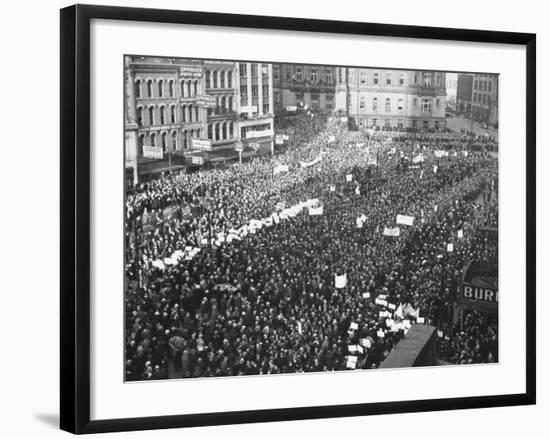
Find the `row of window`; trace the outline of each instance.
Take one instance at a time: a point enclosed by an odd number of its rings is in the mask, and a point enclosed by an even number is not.
[[[247,84],[242,84],[241,83],[240,88],[241,97],[247,98],[248,96],[248,88]],[[251,93],[252,97],[259,97],[259,88],[257,84],[252,84],[251,87]],[[266,97],[266,99],[269,95],[269,85],[267,84],[263,84],[262,87],[262,96]]]
[[[216,96],[216,108],[208,108],[208,115],[214,115],[230,113],[235,111],[233,107],[233,103],[234,101],[233,96]]]
[[[432,98],[421,98],[421,111],[428,113],[432,111]],[[384,112],[392,112],[392,102],[390,98],[386,98],[384,102]],[[372,98],[372,112],[376,112],[379,111],[379,101],[377,97]],[[361,111],[366,111],[366,98],[361,96],[359,103],[359,107]],[[397,111],[402,112],[404,109],[404,101],[401,97],[397,101]],[[415,108],[418,104],[418,99],[414,97],[413,101],[413,105]],[[439,108],[440,106],[440,100],[438,97],[435,101],[436,103],[436,107]]]
[[[173,131],[169,133],[167,132],[156,133],[154,132],[146,134],[140,134],[138,138],[139,154],[143,156],[143,145],[154,146],[161,146],[166,154],[168,145],[171,145],[171,151],[177,150],[177,131]],[[189,130],[183,130],[181,137],[181,142],[183,149],[187,149],[191,147],[191,139],[194,138],[200,139],[202,130],[200,129],[193,129]]]
[[[490,80],[480,80],[476,79],[473,86],[474,90],[489,92],[493,91],[492,90],[492,81]]]
[[[251,63],[250,66],[250,75],[248,74],[247,63],[239,63],[239,74],[241,78],[250,76],[253,78],[258,77],[258,69],[259,65],[262,77],[268,77],[269,73],[269,67],[267,64],[263,64]]]
[[[176,81],[173,79],[168,80],[160,79],[155,80],[151,79],[143,80],[138,77],[135,81],[135,94],[137,98],[153,98],[176,97]],[[180,93],[182,97],[193,97],[200,94],[200,80],[180,80]]]
[[[234,126],[233,122],[220,122],[216,123],[208,124],[207,131],[208,135],[208,139],[215,141],[225,140],[234,138]]]
[[[173,124],[177,123],[177,106],[173,104],[168,107],[168,108],[164,105],[157,106],[151,105],[146,108],[139,106],[137,107],[136,112],[137,121],[139,126],[153,126],[158,125]],[[193,105],[182,105],[180,108],[180,120],[185,123],[190,122],[202,122],[200,107]]]
[[[230,70],[216,70],[212,71],[208,70],[206,72],[206,89],[215,88],[233,88],[233,72]]]
[[[477,93],[473,93],[473,102],[475,103],[479,103],[485,105],[489,105],[491,101],[490,96],[486,94]]]

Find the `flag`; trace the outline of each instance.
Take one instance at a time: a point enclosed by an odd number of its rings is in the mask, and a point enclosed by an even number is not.
[[[391,228],[384,227],[384,230],[383,235],[388,236],[400,236],[400,229],[399,227]]]
[[[345,272],[343,275],[339,275],[335,274],[335,287],[339,289],[344,288],[346,287],[347,283],[347,275]]]
[[[394,316],[399,318],[402,319],[403,317],[403,307],[401,303],[400,303],[396,310],[395,309]]]
[[[405,225],[412,226],[414,221],[414,217],[412,216],[402,215],[398,214],[396,218],[396,223]]]

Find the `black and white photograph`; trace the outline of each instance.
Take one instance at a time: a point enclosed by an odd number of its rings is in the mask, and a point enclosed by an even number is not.
[[[343,66],[219,60],[127,54],[124,58],[125,121],[125,191],[124,380],[129,381],[346,371],[367,369],[498,363],[498,143],[499,73],[427,71],[360,66]]]

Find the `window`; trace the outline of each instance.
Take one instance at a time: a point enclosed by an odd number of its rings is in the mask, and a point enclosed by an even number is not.
[[[402,98],[401,98],[399,99],[398,100],[398,111],[403,111],[404,107],[404,102]]]
[[[220,138],[220,126],[221,125],[217,124],[215,126],[215,140],[219,140]]]
[[[399,78],[399,85],[402,86],[405,84],[405,75],[404,73],[400,73]]]
[[[151,146],[156,146],[156,135],[157,134],[153,133],[151,135],[150,133],[150,138]]]
[[[137,120],[138,126],[143,126],[143,109],[142,107],[138,107],[137,110]]]
[[[247,65],[244,63],[240,63],[239,65],[239,69],[240,77],[246,77],[247,75]]]
[[[233,124],[231,121],[229,124],[229,137],[232,138],[233,138]]]
[[[263,114],[268,114],[269,112],[269,103],[264,103],[263,106]]]
[[[440,106],[440,100],[438,97],[436,100],[436,107],[439,108]]]
[[[492,82],[489,82],[488,85],[488,91],[491,92],[492,90]]]
[[[141,92],[141,80],[137,80],[135,83],[135,94],[137,98],[141,98],[142,97]]]
[[[269,93],[269,84],[268,86],[267,84],[262,86],[262,93],[264,97],[264,99],[268,99]]]
[[[432,74],[430,73],[424,73],[424,87],[431,87],[432,85]]]
[[[413,106],[415,106],[416,108],[417,104],[417,98],[414,98],[413,101]]]
[[[476,80],[474,80],[473,86],[474,90],[477,90],[478,81]]]
[[[331,94],[327,95],[326,95],[325,99],[327,100],[325,101],[333,101],[334,99],[334,95],[329,95]]]
[[[392,83],[392,75],[389,71],[387,74],[386,72],[386,85],[391,85]]]
[[[163,149],[164,152],[166,152],[167,140],[167,133],[165,132],[164,131],[161,135],[161,145]]]
[[[206,83],[206,87],[207,89],[211,88],[211,73],[210,71],[206,71],[205,79]]]
[[[148,97],[153,97],[153,82],[151,79],[147,81],[147,85]]]
[[[310,80],[315,83],[318,81],[318,72],[316,68],[312,68],[310,72]]]
[[[176,123],[176,109],[175,105],[172,105],[170,108],[170,121],[172,124]]]
[[[431,112],[432,106],[432,100],[427,98],[422,98],[422,108],[421,106],[422,112]]]
[[[361,70],[360,73],[360,83],[361,85],[365,85],[366,83],[366,73],[368,73],[364,70]]]
[[[261,64],[261,70],[262,76],[267,77],[269,74],[269,69],[267,64]]]
[[[197,106],[194,107],[195,111],[195,121],[199,121],[199,107]]]
[[[419,80],[419,76],[418,72],[415,72],[414,77],[414,83],[417,84],[418,84]]]
[[[218,88],[218,73],[219,72],[216,71],[212,72],[212,88]]]
[[[240,89],[241,96],[246,97],[247,95],[247,85],[242,85],[241,84]]]
[[[366,104],[365,102],[365,98],[363,97],[360,98],[360,103],[359,107],[363,112],[365,109]]]
[[[172,150],[176,150],[177,146],[177,132],[173,131],[171,135],[172,139]]]
[[[153,108],[152,106],[148,108],[149,116],[149,125],[154,125],[154,106]]]
[[[251,76],[253,77],[257,77],[258,75],[258,65],[254,63],[252,63],[251,66]]]
[[[193,122],[193,110],[194,110],[192,105],[190,105],[188,106],[189,116],[189,122]]]
[[[298,67],[296,67],[295,72],[295,78],[298,80],[302,80],[302,68]]]
[[[295,94],[296,100],[298,100],[302,101],[304,98],[304,94],[301,92],[296,92]]]
[[[221,107],[221,113],[226,113],[226,99],[224,95],[221,99],[220,105]]]
[[[160,124],[165,124],[165,108],[166,107],[162,106],[160,108]]]
[[[487,91],[487,87],[488,83],[489,82],[485,81],[483,83],[483,90],[486,91]]]
[[[170,80],[169,83],[169,93],[170,97],[174,97],[175,91],[174,85],[174,81],[172,80]]]
[[[274,81],[275,80],[279,80],[279,66],[275,66],[275,64],[272,68],[272,73]]]
[[[226,123],[224,122],[221,126],[221,138],[225,140],[227,138],[226,135]]]
[[[227,74],[227,88],[232,88],[232,75],[233,75],[232,71],[228,71]]]
[[[289,80],[291,79],[291,74],[290,70],[287,70],[286,73],[286,79]]]
[[[386,98],[385,105],[385,110],[386,112],[390,112],[391,110],[391,103],[390,98]]]
[[[325,74],[325,81],[328,82],[333,82],[333,73],[331,69],[326,69]]]
[[[377,72],[376,71],[373,75],[373,83],[374,85],[378,85],[379,83],[379,73]]]
[[[198,93],[198,81],[194,81],[193,84],[193,89],[194,87],[193,93],[194,91],[194,95],[195,97]]]
[[[375,96],[375,98],[373,98],[372,107],[373,112],[377,112],[378,110],[378,100]]]
[[[436,74],[436,78],[437,78],[436,82],[437,86],[441,86],[442,80],[442,76],[439,72],[439,74]]]
[[[252,87],[252,97],[257,97],[258,95],[258,86],[257,84],[253,84]]]
[[[274,104],[277,105],[279,104],[279,92],[274,92],[273,95]]]
[[[226,72],[222,71],[220,73],[220,88],[225,88],[225,73]]]
[[[164,82],[161,78],[158,82],[158,95],[159,97],[163,97],[163,94]]]
[[[233,97],[231,96],[229,96],[227,100],[227,108],[229,112],[233,112]]]
[[[212,124],[208,124],[207,132],[208,134],[208,139],[212,140],[213,138],[213,133]]]

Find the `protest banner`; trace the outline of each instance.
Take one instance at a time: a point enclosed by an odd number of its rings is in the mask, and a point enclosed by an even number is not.
[[[346,180],[347,182],[351,182],[353,178],[353,175],[351,174],[347,174],[346,176]]]
[[[454,248],[454,247],[453,243],[448,243],[447,246],[447,252],[453,252]]]
[[[414,217],[412,216],[410,216],[398,214],[396,218],[396,223],[399,224],[410,226],[412,226],[414,221]]]
[[[462,230],[458,230],[457,235],[458,238],[461,239],[463,238],[464,234],[463,235],[463,230],[461,229]]]
[[[276,175],[280,173],[287,172],[289,171],[289,166],[287,165],[279,165],[275,167],[274,167],[273,171],[274,175]]]
[[[347,274],[345,273],[341,275],[339,275],[335,274],[335,288],[341,289],[346,287],[347,285]]]
[[[323,206],[319,206],[321,207],[313,208],[309,208],[309,215],[312,216],[319,215],[323,215]]]
[[[392,228],[384,227],[383,235],[386,236],[393,236],[395,237],[400,236],[400,228],[398,227]]]

